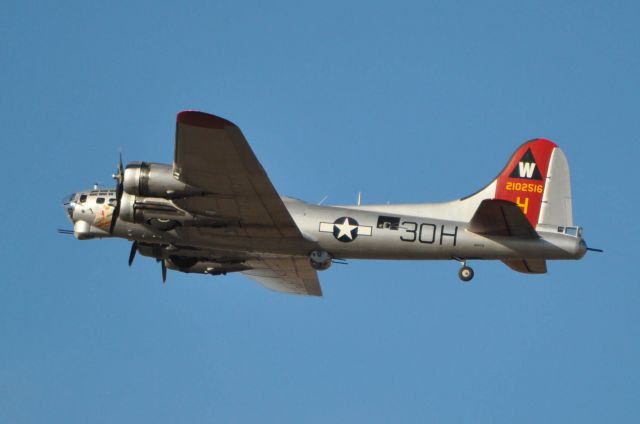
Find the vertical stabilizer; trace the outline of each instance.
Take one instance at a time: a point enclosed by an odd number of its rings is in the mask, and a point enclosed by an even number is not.
[[[549,140],[543,139],[535,139],[525,143],[517,149],[496,181],[495,198],[512,202],[519,206],[529,221],[532,227],[536,228],[542,215],[544,197],[549,185],[549,173],[554,152],[559,150],[556,144]],[[549,214],[548,208],[544,213]]]
[[[531,224],[535,229],[539,224],[557,226],[573,226],[569,167],[566,157],[560,148],[553,142],[545,139],[535,139],[525,143],[517,149],[502,172],[496,180],[495,198],[512,202],[519,206]]]

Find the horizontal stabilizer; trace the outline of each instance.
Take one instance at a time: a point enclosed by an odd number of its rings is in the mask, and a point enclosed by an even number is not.
[[[546,261],[543,259],[528,259],[524,260],[520,259],[510,259],[506,260],[501,261],[510,268],[514,270],[522,273],[535,274],[543,274],[547,272]]]
[[[538,238],[539,236],[522,211],[519,206],[509,201],[497,199],[484,199],[478,207],[469,224],[468,230],[477,234],[488,236],[514,236],[532,238]]]

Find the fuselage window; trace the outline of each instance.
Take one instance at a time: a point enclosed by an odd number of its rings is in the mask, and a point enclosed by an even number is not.
[[[566,234],[574,237],[578,235],[578,229],[575,227],[567,227],[565,231]]]
[[[87,195],[86,194],[82,194],[80,197],[79,202],[81,203],[85,203],[87,199]]]
[[[96,203],[99,204],[103,204],[105,202],[105,198],[101,197],[99,197],[96,199]]]

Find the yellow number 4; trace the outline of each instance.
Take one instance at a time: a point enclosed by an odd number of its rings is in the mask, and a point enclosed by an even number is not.
[[[522,204],[521,201],[520,196],[518,196],[516,200],[516,204],[522,209],[525,215],[526,215],[528,210],[529,198],[527,197],[524,198],[524,202]]]

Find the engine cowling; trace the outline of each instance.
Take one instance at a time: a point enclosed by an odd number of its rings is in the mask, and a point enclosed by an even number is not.
[[[184,197],[200,191],[176,179],[173,174],[173,167],[170,165],[157,163],[135,162],[128,164],[124,172],[124,176],[123,187],[125,192],[133,196],[170,198]]]
[[[131,222],[136,222],[135,211],[134,206],[135,208],[135,200],[136,200],[135,196],[128,194],[126,191],[122,196],[120,202],[120,209],[119,218],[124,221]]]
[[[137,223],[144,223],[158,230],[164,231],[168,231],[183,223],[186,220],[192,219],[189,214],[179,209],[168,199],[157,197],[153,198],[145,197],[137,197],[124,192],[121,198],[120,211],[119,218],[126,222]]]

